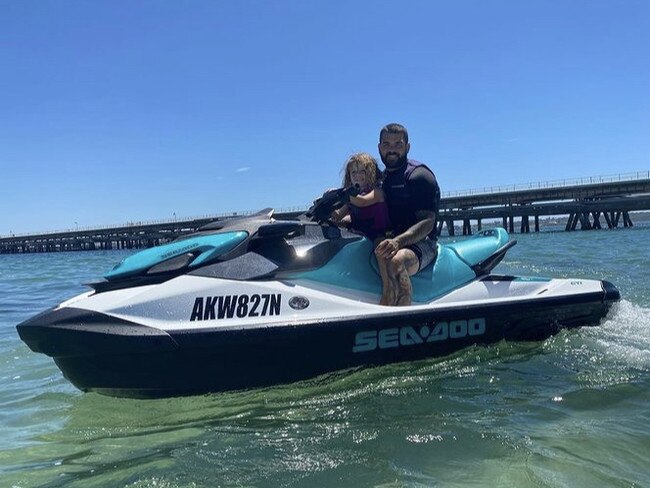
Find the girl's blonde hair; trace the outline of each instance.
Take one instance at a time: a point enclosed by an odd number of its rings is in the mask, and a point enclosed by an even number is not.
[[[350,169],[353,163],[360,164],[366,172],[366,177],[370,188],[374,188],[378,186],[381,181],[382,175],[381,171],[375,158],[373,158],[369,153],[360,152],[362,153],[356,153],[349,157],[345,164],[343,171],[343,187],[347,188],[352,185],[350,175]]]

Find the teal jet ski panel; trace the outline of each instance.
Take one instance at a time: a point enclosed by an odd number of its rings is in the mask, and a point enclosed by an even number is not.
[[[510,238],[504,229],[498,228],[482,232],[472,237],[458,242],[442,245],[438,244],[438,255],[434,263],[422,270],[412,277],[413,291],[413,301],[421,303],[430,301],[476,278],[476,273],[471,267],[487,259],[505,246]],[[291,279],[304,279],[374,294],[381,294],[382,285],[373,251],[372,242],[365,238],[347,245],[322,267],[293,275]]]
[[[501,228],[485,230],[480,232],[471,238],[461,240],[457,242],[447,245],[458,257],[470,266],[473,266],[483,261],[492,255],[496,250],[500,249],[507,244],[509,240],[509,236],[505,229]]]
[[[381,283],[378,273],[370,264],[370,258],[374,258],[372,241],[364,238],[346,245],[324,265],[315,269],[290,275],[290,279],[303,279],[371,293],[381,293]]]
[[[476,274],[464,260],[460,259],[452,244],[448,245],[442,245],[438,244],[438,255],[435,262],[419,272],[412,277],[413,293],[413,302],[427,302],[437,297],[445,294],[461,285],[469,282],[475,278]]]
[[[141,274],[159,264],[189,254],[193,255],[188,257],[188,266],[192,268],[204,263],[208,262],[229,251],[248,237],[248,233],[244,231],[237,231],[198,236],[144,250],[126,258],[104,276],[108,281]]]

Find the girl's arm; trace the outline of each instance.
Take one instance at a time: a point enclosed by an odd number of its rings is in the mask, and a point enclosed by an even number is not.
[[[338,209],[333,211],[331,215],[331,219],[334,223],[339,224],[342,220],[344,217],[348,216],[350,212],[349,209],[348,205],[344,205],[344,206]]]
[[[354,205],[358,207],[366,207],[384,201],[384,196],[383,192],[380,188],[376,188],[363,195],[359,195],[355,197],[350,197],[350,202]]]

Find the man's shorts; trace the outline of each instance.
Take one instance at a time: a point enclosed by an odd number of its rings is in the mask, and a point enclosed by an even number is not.
[[[436,260],[437,254],[437,242],[427,237],[426,238],[414,244],[405,247],[412,250],[416,255],[419,261],[419,266],[418,271],[420,271]]]

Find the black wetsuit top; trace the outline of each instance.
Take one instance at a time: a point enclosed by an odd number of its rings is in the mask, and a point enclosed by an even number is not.
[[[385,171],[382,187],[386,198],[393,232],[395,236],[400,235],[419,221],[416,217],[416,212],[420,210],[434,211],[437,215],[439,210],[440,196],[440,190],[434,174],[426,165],[409,159],[403,167],[394,171]],[[428,236],[434,241],[437,237],[436,226]]]

